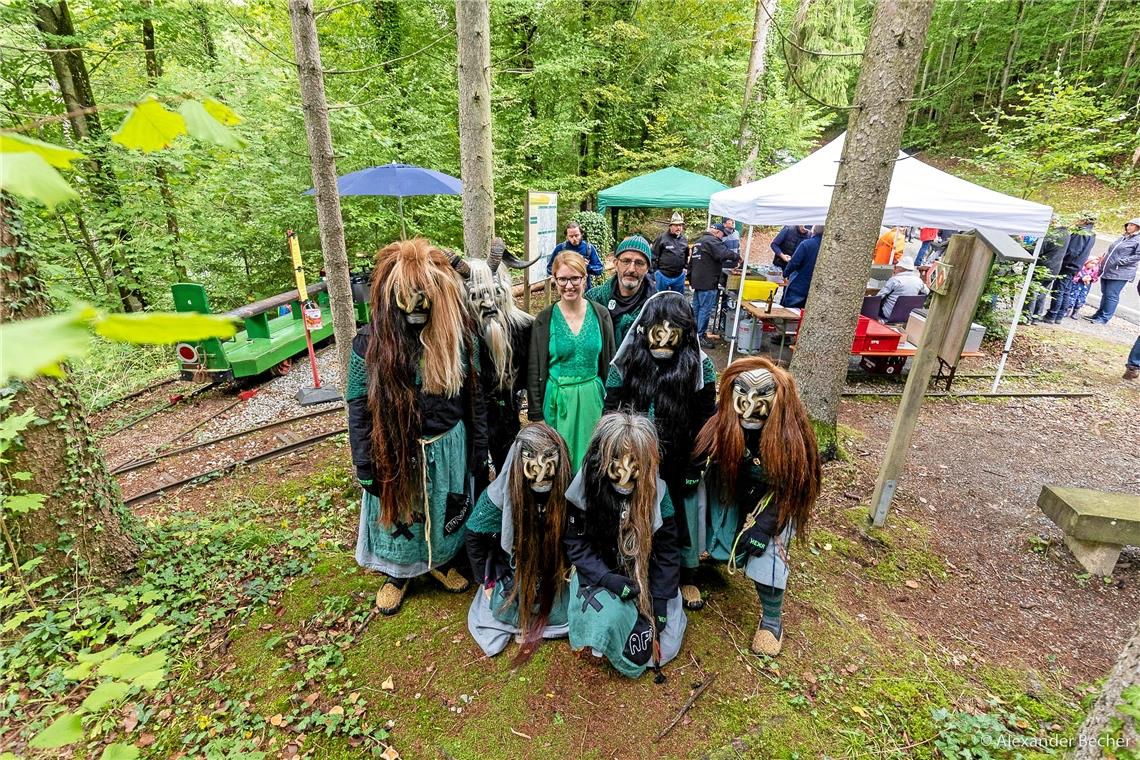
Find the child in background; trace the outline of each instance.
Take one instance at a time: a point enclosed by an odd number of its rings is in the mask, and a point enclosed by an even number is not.
[[[1099,258],[1094,259],[1090,258],[1084,265],[1080,271],[1073,275],[1073,287],[1068,290],[1060,312],[1061,317],[1067,316],[1073,319],[1077,319],[1077,314],[1084,304],[1092,284],[1099,280]]]

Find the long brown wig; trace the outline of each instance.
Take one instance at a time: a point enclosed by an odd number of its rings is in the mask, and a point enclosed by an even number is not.
[[[465,377],[464,338],[468,330],[461,280],[452,268],[446,255],[424,238],[396,241],[377,252],[373,275],[371,297],[372,330],[365,357],[369,370],[368,399],[372,417],[372,452],[375,473],[380,489],[380,523],[390,526],[397,520],[410,523],[414,514],[422,511],[423,465],[420,455],[421,420],[418,408],[416,378],[419,371],[423,393],[453,397],[462,391]],[[430,316],[421,331],[411,329],[397,303],[397,296],[405,303],[412,303],[417,290],[430,298]]]
[[[585,534],[592,545],[606,563],[634,580],[641,589],[636,607],[652,624],[654,620],[649,572],[653,533],[653,523],[657,502],[657,480],[660,456],[656,427],[648,418],[623,412],[615,412],[603,416],[598,424],[583,461],[582,469],[585,474],[585,495],[588,505]],[[638,465],[637,485],[629,497],[620,497],[612,487],[606,473],[609,463],[628,453]]]
[[[515,441],[539,453],[556,447],[559,455],[559,462],[545,506],[541,512],[523,470],[523,458],[517,449],[509,472],[508,488],[514,528],[513,554],[515,563],[514,584],[504,603],[506,607],[518,600],[518,627],[527,639],[544,627],[569,566],[562,543],[566,517],[565,491],[571,480],[570,454],[561,435],[551,427],[541,422],[522,427]]]
[[[759,456],[770,484],[779,511],[777,529],[782,530],[791,522],[800,537],[807,535],[811,510],[819,494],[822,473],[816,438],[806,410],[798,395],[792,375],[763,357],[750,357],[734,361],[722,375],[716,412],[706,423],[698,435],[694,451],[695,461],[710,459],[716,463],[722,499],[735,499],[737,477],[745,454],[744,432],[732,402],[732,384],[743,373],[759,369],[769,370],[775,380],[776,392],[770,413],[760,433]]]

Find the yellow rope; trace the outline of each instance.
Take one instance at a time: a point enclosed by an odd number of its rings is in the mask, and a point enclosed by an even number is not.
[[[760,513],[769,505],[772,499],[772,493],[770,490],[758,503],[756,507],[746,516],[743,526],[735,538],[732,547],[728,563],[728,571],[729,575],[734,575],[737,569],[737,565],[736,561],[738,544],[745,532],[754,526]]]

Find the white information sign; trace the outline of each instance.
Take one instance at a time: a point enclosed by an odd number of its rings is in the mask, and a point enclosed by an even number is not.
[[[532,191],[527,193],[527,259],[532,259],[537,255],[541,255],[542,259],[527,270],[529,283],[534,284],[547,279],[547,261],[558,241],[557,202],[557,193]]]

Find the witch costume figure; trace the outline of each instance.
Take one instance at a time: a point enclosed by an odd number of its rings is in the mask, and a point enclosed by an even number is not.
[[[526,369],[533,317],[516,306],[512,293],[513,284],[507,267],[522,268],[530,265],[511,256],[501,238],[494,238],[487,261],[473,258],[452,261],[464,279],[471,316],[479,326],[481,340],[479,358],[481,386],[485,395],[490,454],[496,470],[501,472],[508,452],[520,428],[520,411],[519,392],[526,389]]]
[[[605,657],[621,675],[636,679],[648,666],[657,670],[678,655],[687,623],[678,587],[679,561],[673,507],[664,482],[658,477],[658,442],[653,422],[644,417],[618,412],[603,416],[589,445],[582,467],[567,491],[567,527],[564,541],[570,562],[575,566],[570,578],[568,619],[570,644],[574,650],[588,649],[597,658]]]
[[[522,429],[510,449],[503,470],[479,499],[467,527],[466,546],[471,565],[479,586],[468,613],[468,629],[486,655],[494,656],[504,649],[513,635],[524,645],[519,659],[527,658],[541,640],[567,636],[567,578],[569,566],[562,543],[566,516],[565,492],[570,480],[570,458],[565,442],[554,429],[543,423],[534,423]]]
[[[371,323],[360,330],[354,340],[346,391],[352,457],[363,492],[355,559],[362,566],[388,575],[375,597],[379,612],[392,615],[400,608],[411,578],[429,573],[452,593],[466,590],[468,581],[451,562],[463,549],[465,523],[472,506],[474,476],[490,479],[485,414],[476,363],[477,349],[474,325],[467,320],[461,281],[443,251],[421,238],[394,242],[378,252],[371,286]]]
[[[703,547],[714,560],[728,563],[730,574],[743,565],[746,576],[754,582],[762,612],[751,646],[753,652],[774,657],[783,649],[782,606],[789,572],[788,545],[794,534],[806,535],[811,510],[819,494],[821,467],[815,436],[791,375],[762,357],[735,360],[723,373],[716,415],[706,423],[698,435],[694,456],[699,463],[707,464],[702,485],[708,513]]]
[[[702,531],[696,493],[701,472],[691,464],[696,434],[716,410],[716,372],[713,363],[700,348],[692,308],[683,295],[672,291],[662,291],[650,297],[627,333],[613,361],[606,383],[605,411],[622,410],[646,415],[654,420],[661,449],[661,472],[676,512],[678,545],[681,550],[680,589],[686,609],[695,610],[704,607],[704,602],[694,576],[700,560],[699,539]]]

